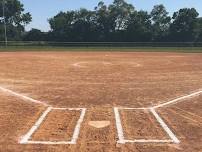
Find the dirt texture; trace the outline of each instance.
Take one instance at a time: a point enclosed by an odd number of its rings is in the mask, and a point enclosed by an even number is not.
[[[202,54],[182,53],[147,53],[119,52],[9,52],[0,53],[0,86],[21,94],[43,102],[53,107],[66,108],[87,108],[85,116],[81,125],[79,137],[75,145],[61,145],[19,144],[20,139],[26,134],[46,109],[47,106],[32,103],[26,100],[23,100],[6,92],[0,91],[0,152],[42,151],[95,152],[177,152],[202,152],[202,95],[168,106],[157,109],[158,113],[180,140],[180,144],[156,143],[135,143],[117,144],[118,137],[113,107],[119,107],[140,108],[154,106],[191,93],[196,91],[202,88]],[[142,111],[120,111],[125,137],[131,139],[169,139],[150,112]],[[71,139],[76,122],[80,116],[79,112],[52,110],[37,131],[32,136],[33,140],[50,140],[58,141],[66,139]],[[108,121],[111,123],[105,127],[97,128],[89,125],[89,121]]]

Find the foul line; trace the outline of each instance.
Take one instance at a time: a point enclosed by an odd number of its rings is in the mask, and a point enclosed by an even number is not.
[[[155,109],[164,107],[169,105],[178,103],[179,102],[188,98],[192,98],[201,94],[202,90],[201,90],[191,94],[183,96],[167,102],[154,106],[150,107],[134,108],[119,108],[115,107],[114,110],[116,126],[118,134],[119,139],[117,142],[121,144],[125,144],[126,142],[133,143],[135,142],[140,143],[156,143],[173,142],[177,144],[180,143],[179,139],[178,139],[155,110]],[[4,92],[28,101],[39,104],[42,104],[49,107],[46,110],[28,132],[20,141],[21,144],[76,144],[76,142],[79,136],[81,124],[83,122],[86,111],[86,108],[55,108],[45,103],[27,96],[18,93],[6,88],[0,86],[0,91]],[[147,140],[143,139],[135,140],[125,140],[124,137],[123,129],[119,112],[119,109],[134,110],[150,110],[150,111],[154,116],[168,135],[171,139],[172,140]],[[29,140],[34,132],[38,129],[48,114],[51,110],[67,110],[67,109],[71,111],[72,110],[81,110],[81,114],[79,120],[78,120],[72,136],[71,141],[57,141],[59,142],[51,141],[29,141]]]
[[[22,144],[48,144],[52,145],[67,144],[76,144],[76,142],[79,136],[81,124],[83,122],[86,111],[86,108],[58,108],[48,107],[45,111],[39,118],[35,124],[33,126],[28,132],[27,134],[23,136],[19,143]],[[34,141],[30,140],[30,139],[34,132],[36,132],[40,126],[47,116],[50,111],[51,113],[51,110],[71,110],[69,111],[76,110],[81,110],[81,114],[79,119],[78,120],[74,130],[73,135],[71,139],[71,141]]]
[[[182,96],[178,98],[174,99],[164,103],[159,104],[159,105],[148,107],[134,108],[120,107],[119,108],[119,109],[132,110],[150,110],[151,108],[155,109],[164,107],[165,106],[173,105],[174,104],[179,103],[179,102],[184,100],[188,98],[192,98],[197,96],[201,94],[202,94],[202,90],[200,88],[200,91],[197,91],[192,93],[188,95]]]
[[[49,105],[45,103],[38,100],[36,100],[30,97],[17,93],[11,90],[0,86],[0,90],[3,92],[10,94],[13,96],[19,97],[20,98],[24,100],[27,100],[31,102],[39,104],[43,104],[43,105],[47,106]]]
[[[179,103],[179,101],[182,101],[188,98],[192,98],[201,94],[202,92],[201,88],[200,91],[197,91],[188,95],[183,96],[167,102],[151,107],[133,108],[115,107],[114,110],[116,126],[119,140],[116,142],[121,144],[130,143],[174,143],[179,144],[180,142],[180,141],[167,125],[160,116],[155,110],[155,109],[160,108],[173,104]],[[119,109],[130,110],[149,110],[154,116],[159,123],[160,125],[164,130],[170,138],[169,140],[161,140],[155,139],[150,140],[152,139],[145,140],[147,139],[142,139],[128,140],[124,139],[124,135],[123,128],[121,123],[121,119],[119,111]]]
[[[202,89],[201,91],[198,91],[191,94],[180,97],[165,103],[160,104],[156,106],[150,107],[155,109],[156,108],[158,108],[163,107],[169,105],[178,103],[178,102],[187,98],[191,98],[201,94],[202,93]]]

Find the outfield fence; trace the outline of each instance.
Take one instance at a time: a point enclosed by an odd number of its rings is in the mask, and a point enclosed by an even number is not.
[[[31,47],[31,46],[35,47],[39,46],[50,47],[87,47],[85,48],[92,47],[105,47],[109,48],[118,47],[202,47],[202,42],[56,42],[38,41],[8,41],[7,44],[3,41],[0,41],[0,47],[2,47],[2,48],[7,46],[12,47]]]

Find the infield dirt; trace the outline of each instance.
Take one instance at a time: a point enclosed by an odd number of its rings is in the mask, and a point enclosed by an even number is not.
[[[0,53],[0,87],[5,88],[43,102],[53,107],[76,108],[87,108],[85,116],[81,125],[79,137],[75,145],[61,145],[19,144],[21,137],[26,134],[46,109],[45,105],[35,104],[21,99],[4,92],[0,91],[0,151],[72,151],[107,151],[161,152],[163,151],[172,152],[182,151],[189,152],[198,152],[202,151],[202,95],[198,96],[170,106],[157,109],[157,111],[165,122],[180,140],[180,144],[166,143],[135,143],[117,144],[118,138],[113,107],[128,107],[137,108],[154,106],[185,95],[189,94],[202,88],[202,54],[180,53],[166,53],[100,52],[15,52],[6,53]],[[33,140],[67,140],[71,139],[76,122],[80,116],[80,112],[54,110],[47,115],[47,117],[32,137]],[[149,138],[167,139],[168,137],[150,113],[143,111],[120,111],[125,137],[131,139]],[[89,125],[89,121],[109,121],[111,124],[101,128],[97,128]]]

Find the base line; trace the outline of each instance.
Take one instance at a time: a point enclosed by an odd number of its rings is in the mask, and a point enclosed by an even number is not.
[[[163,107],[169,105],[177,103],[180,101],[185,99],[194,97],[201,94],[202,93],[202,89],[201,91],[198,91],[191,94],[180,97],[165,103],[160,104],[152,107],[150,108],[155,108],[153,109]]]
[[[13,95],[11,96],[15,96],[21,98],[21,99],[30,101],[34,103],[46,105],[44,106],[48,106],[46,103],[36,100],[32,98],[26,96],[13,91],[0,86],[0,90],[4,92]]]
[[[178,139],[171,130],[170,128],[169,130],[169,128],[159,115],[157,113],[154,109],[155,108],[150,108],[151,113],[153,114],[162,127],[166,132],[172,140],[174,143],[179,144],[180,142]]]

